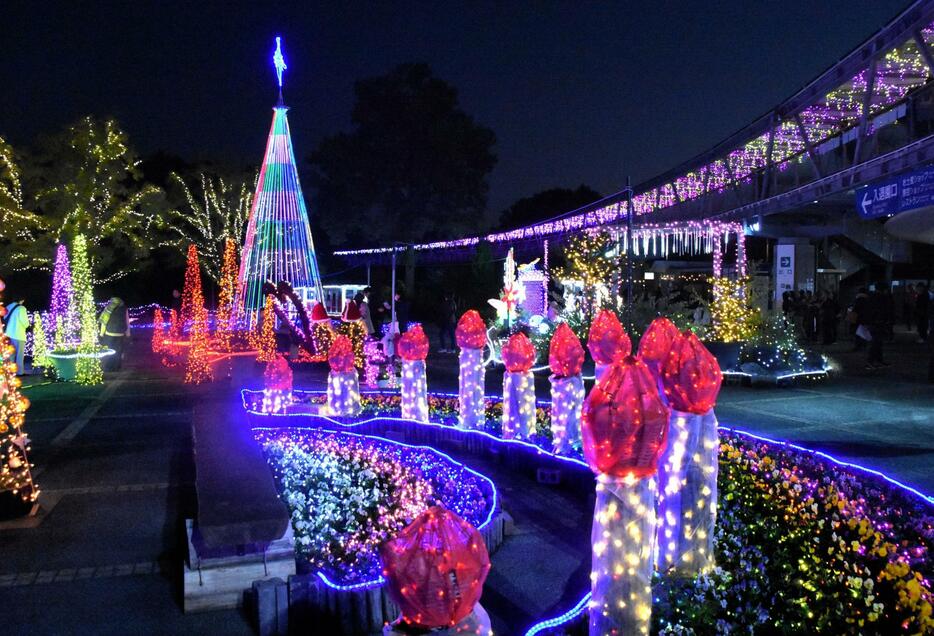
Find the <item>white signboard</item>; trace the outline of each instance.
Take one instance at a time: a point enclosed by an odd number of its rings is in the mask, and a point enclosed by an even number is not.
[[[795,282],[795,244],[778,244],[776,247],[775,256],[776,260],[775,265],[775,295],[776,301],[780,301],[784,292],[794,290]]]

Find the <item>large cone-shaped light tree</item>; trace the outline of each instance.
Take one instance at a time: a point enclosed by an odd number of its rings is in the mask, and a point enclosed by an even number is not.
[[[287,281],[294,288],[312,289],[318,301],[324,297],[309,222],[309,217],[299,181],[287,116],[288,107],[283,103],[281,93],[282,71],[286,68],[277,37],[277,47],[274,57],[280,88],[279,102],[274,108],[264,159],[253,200],[239,272],[236,308],[242,310],[247,328],[255,325],[265,300],[262,288],[264,281]]]

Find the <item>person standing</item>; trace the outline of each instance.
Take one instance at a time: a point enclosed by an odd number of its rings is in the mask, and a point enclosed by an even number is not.
[[[456,305],[452,295],[446,294],[442,300],[439,315],[439,331],[440,353],[450,353],[455,351],[455,327]],[[449,347],[444,346],[449,342]]]
[[[356,304],[367,332],[367,336],[373,336],[375,332],[370,310],[370,307],[367,298],[370,290],[369,286],[361,292],[359,292],[355,295],[353,300]]]
[[[24,359],[27,329],[29,326],[28,312],[24,304],[24,299],[12,302],[6,306],[6,312],[5,333],[10,338],[15,349],[15,359],[17,368],[16,375],[23,375],[25,370],[24,365]]]
[[[859,289],[854,301],[852,309],[852,319],[851,323],[854,339],[854,352],[860,350],[867,344],[867,340],[860,336],[868,333],[869,305],[869,297],[867,289],[864,287]]]
[[[100,341],[102,345],[113,350],[114,354],[103,358],[101,367],[105,371],[116,371],[121,369],[125,342],[130,334],[129,320],[127,307],[119,297],[112,297],[99,317]]]
[[[917,324],[918,334],[919,338],[917,342],[922,343],[926,341],[928,337],[930,300],[927,286],[924,282],[917,285],[917,295],[915,301],[915,320]]]
[[[887,308],[883,290],[876,289],[869,295],[867,305],[867,324],[870,336],[867,364],[867,369],[876,369],[881,367],[890,366],[883,360],[883,339],[886,335]]]

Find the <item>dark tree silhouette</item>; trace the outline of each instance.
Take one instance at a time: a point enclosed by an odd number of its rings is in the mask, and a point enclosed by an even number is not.
[[[353,131],[325,138],[310,157],[317,194],[315,207],[332,245],[369,245],[452,237],[477,229],[487,202],[488,176],[496,161],[494,132],[478,124],[459,108],[456,89],[434,75],[427,64],[404,64],[384,76],[359,80],[355,86],[356,102],[352,113]]]
[[[552,218],[559,215],[576,209],[600,199],[601,195],[588,186],[582,184],[575,189],[561,188],[553,188],[518,200],[501,214],[500,227],[505,230],[532,224]]]

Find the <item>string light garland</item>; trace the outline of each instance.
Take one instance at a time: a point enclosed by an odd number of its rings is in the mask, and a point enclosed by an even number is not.
[[[27,455],[31,451],[24,427],[26,411],[31,403],[20,391],[21,381],[16,375],[17,369],[15,358],[16,352],[9,337],[5,333],[4,326],[0,323],[0,492],[10,492],[21,501],[28,504],[36,501],[40,492],[32,477],[32,466]],[[6,317],[6,309],[0,302],[0,317]],[[5,288],[5,283],[0,279],[0,296]]]

